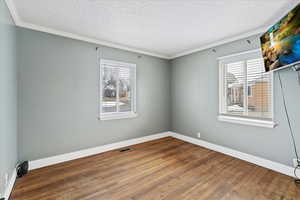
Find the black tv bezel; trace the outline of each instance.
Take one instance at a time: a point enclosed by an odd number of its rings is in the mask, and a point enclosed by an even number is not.
[[[297,4],[293,5],[293,7],[289,9],[289,11],[285,14],[279,18],[275,20],[277,21],[271,25],[267,26],[266,31],[261,33],[260,35],[259,33],[260,47],[261,53],[262,55],[262,50],[261,39],[260,39],[263,35],[267,33],[267,31],[277,23],[278,23],[289,13],[298,6],[300,6],[300,4],[298,1]],[[296,65],[300,64],[300,60],[298,61],[297,61],[293,63],[286,65],[283,66],[279,68],[267,71],[264,73],[275,72],[281,70],[286,69],[295,65]]]

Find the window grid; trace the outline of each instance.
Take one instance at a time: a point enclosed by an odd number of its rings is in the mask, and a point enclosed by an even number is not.
[[[100,105],[99,112],[100,110],[100,115],[99,119],[107,120],[104,118],[111,119],[118,119],[119,115],[121,120],[121,118],[134,117],[136,116],[136,84],[135,86],[136,78],[136,65],[134,64],[120,62],[116,61],[101,59],[100,64]],[[120,95],[124,95],[122,100]],[[111,83],[115,83],[115,85]],[[115,72],[115,78],[114,74]]]
[[[221,88],[222,92],[220,92],[220,114],[232,116],[251,118],[256,118],[264,120],[273,120],[272,83],[272,74],[268,74],[264,73],[263,68],[263,60],[260,58],[252,58],[250,59],[246,59],[239,61],[223,63],[220,60],[220,74]],[[229,99],[229,95],[234,101],[238,97],[240,97],[239,101],[240,105],[228,106]],[[253,84],[255,87],[257,92],[256,97],[257,102],[252,102],[253,97],[254,93]],[[235,85],[241,84],[243,86],[240,88],[234,88],[230,82],[230,81],[235,83]],[[250,87],[251,95],[248,95],[248,87]],[[251,104],[248,103],[251,98]],[[254,111],[250,110],[254,108]],[[233,74],[228,73],[229,71]],[[257,96],[262,95],[259,97]]]

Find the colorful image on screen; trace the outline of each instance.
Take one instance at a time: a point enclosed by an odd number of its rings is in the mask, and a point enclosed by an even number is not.
[[[267,32],[262,35],[260,39],[261,41],[261,45],[265,66],[266,71],[277,70],[275,69],[281,68],[287,65],[300,61],[300,4],[290,12],[277,23],[270,28]]]

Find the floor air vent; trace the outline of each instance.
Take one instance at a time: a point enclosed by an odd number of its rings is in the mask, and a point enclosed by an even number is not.
[[[129,148],[125,148],[127,149],[121,149],[120,152],[127,152],[132,150]]]

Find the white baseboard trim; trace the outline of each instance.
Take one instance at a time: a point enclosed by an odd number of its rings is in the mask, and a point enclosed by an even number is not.
[[[200,146],[240,159],[257,165],[286,175],[294,177],[294,168],[283,164],[272,161],[259,157],[245,153],[232,149],[211,143],[198,139],[187,136],[177,133],[169,131],[170,132],[166,132],[128,140],[115,143],[87,149],[69,153],[59,155],[37,160],[31,161],[29,163],[29,170],[36,169],[52,165],[68,161],[93,155],[117,149],[149,141],[166,137],[170,136],[193,144]]]
[[[141,143],[149,141],[166,137],[170,136],[170,132],[162,132],[164,133],[160,133],[147,136],[128,140],[110,144],[105,145],[73,152],[54,156],[49,157],[37,160],[30,161],[29,164],[29,170],[32,170],[52,165],[72,160],[89,156],[109,151]]]
[[[12,173],[11,177],[7,186],[4,192],[4,196],[3,196],[5,200],[8,200],[12,191],[16,180],[17,174],[16,169],[14,169]]]
[[[236,158],[249,162],[268,169],[284,174],[289,176],[294,177],[294,168],[291,167],[283,164],[272,161],[259,157],[255,156],[235,150],[225,147],[211,143],[198,139],[187,136],[173,132],[170,132],[170,136],[190,143],[204,147],[208,149],[216,151]]]

